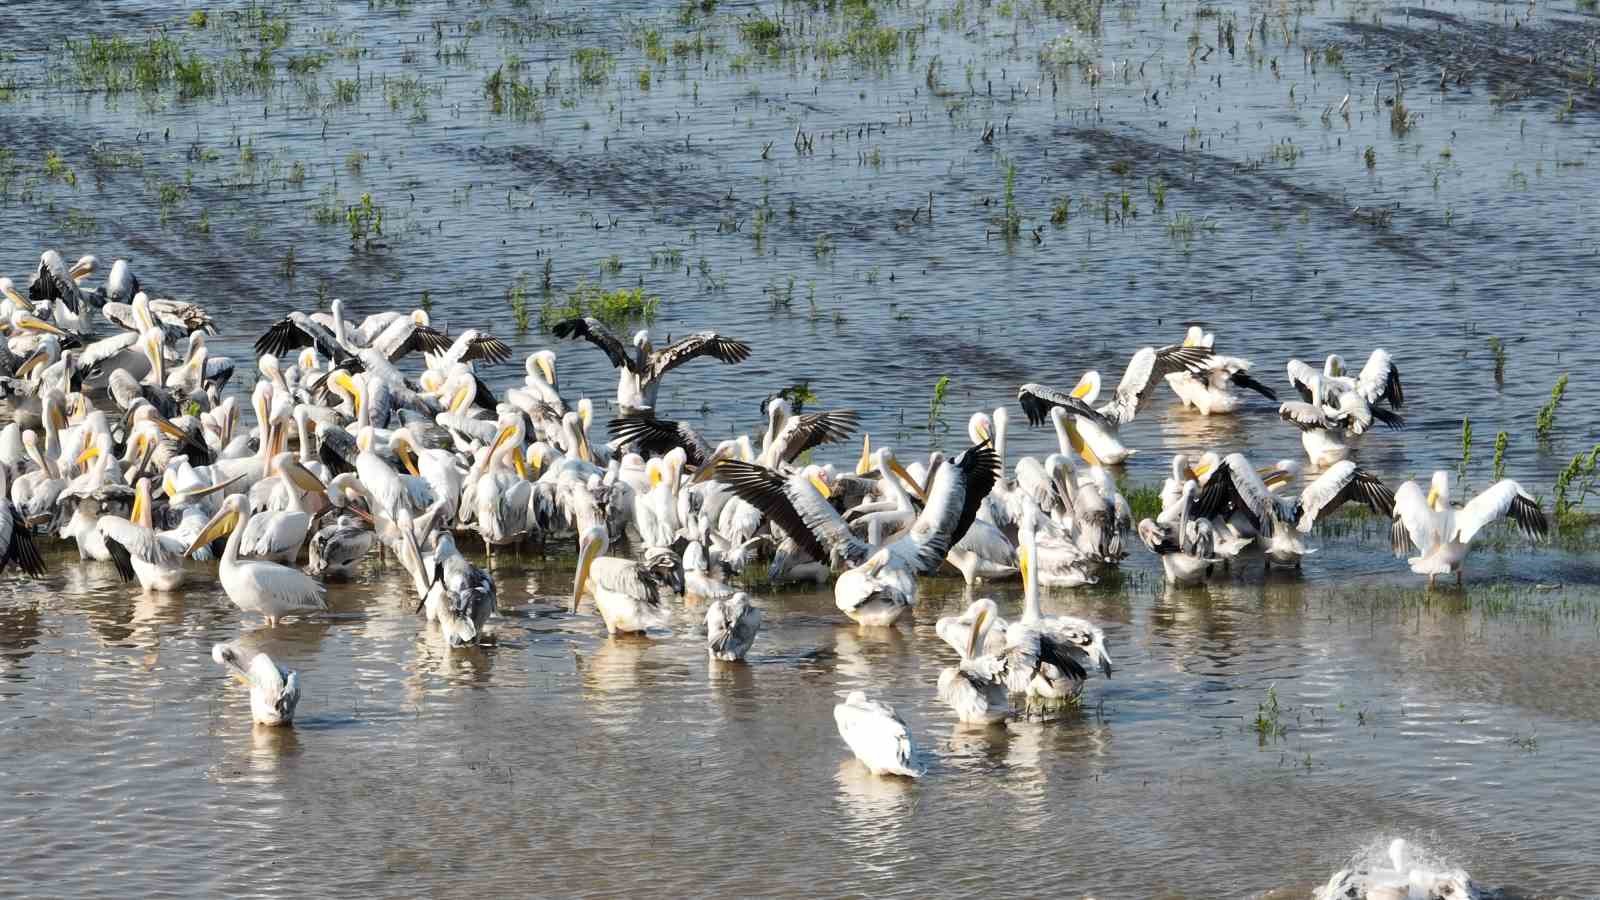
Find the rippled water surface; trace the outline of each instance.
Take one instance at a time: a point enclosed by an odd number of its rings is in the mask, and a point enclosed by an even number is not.
[[[1570,456],[1593,445],[1597,251],[1594,10],[1581,4],[1010,2],[721,4],[401,2],[213,4],[204,26],[165,3],[10,3],[0,8],[1,266],[22,281],[42,248],[126,258],[155,292],[203,301],[223,325],[215,347],[245,361],[251,340],[285,311],[344,299],[349,317],[425,302],[448,328],[487,327],[524,354],[552,344],[538,317],[583,282],[659,295],[658,337],[712,326],[756,348],[742,367],[695,363],[669,376],[661,409],[720,436],[757,427],[760,397],[807,380],[821,408],[850,407],[904,458],[958,442],[967,413],[1007,402],[1024,380],[1068,386],[1092,366],[1114,381],[1129,353],[1201,321],[1284,393],[1283,361],[1388,348],[1406,380],[1408,428],[1368,438],[1362,462],[1392,480],[1458,466],[1463,416],[1476,434],[1465,480],[1488,483],[1495,432],[1507,431],[1503,469],[1546,499]],[[993,893],[1000,862],[1054,893],[1111,897],[1305,895],[1362,845],[1405,833],[1515,897],[1600,894],[1590,797],[1600,758],[1596,571],[1585,540],[1535,552],[1507,537],[1471,559],[1465,591],[1420,592],[1374,522],[1345,520],[1298,577],[1243,572],[1207,589],[1169,591],[1141,548],[1120,581],[1046,602],[1104,623],[1119,668],[1064,720],[963,729],[932,696],[938,670],[953,661],[931,626],[961,603],[959,583],[930,581],[913,626],[874,635],[847,626],[826,593],[767,593],[768,622],[747,666],[707,665],[696,609],[677,609],[670,637],[608,641],[594,615],[563,612],[571,560],[504,557],[493,564],[503,606],[489,647],[453,653],[412,615],[400,579],[376,566],[332,593],[332,614],[266,631],[239,615],[207,575],[177,597],[140,597],[63,549],[42,584],[7,580],[0,611],[2,891],[101,894],[697,893]],[[1242,449],[1261,461],[1299,454],[1297,434],[1260,399],[1226,420],[1175,410],[1164,393],[1127,431],[1132,483],[1154,482],[1174,450]],[[910,724],[930,773],[916,784],[868,777],[836,737],[830,706],[857,686],[894,703]],[[301,673],[306,692],[293,730],[252,729],[246,697],[208,658],[210,643],[240,637]],[[113,91],[78,40],[170,41],[211,79]],[[610,400],[614,381],[598,352],[559,346],[563,392]],[[1563,371],[1573,380],[1549,437],[1535,436],[1535,412]],[[353,242],[346,214],[368,194],[383,227]],[[942,421],[927,427],[934,382],[951,378]],[[1051,435],[1020,430],[1012,453],[1048,451]],[[497,388],[522,376],[509,365],[483,374]],[[1008,170],[1018,234],[1005,237]],[[520,293],[532,320],[519,331],[511,299]],[[1013,611],[1016,586],[991,589]],[[1498,379],[1490,338],[1506,348]]]

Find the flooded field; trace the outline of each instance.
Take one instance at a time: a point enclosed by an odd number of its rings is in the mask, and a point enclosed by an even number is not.
[[[285,2],[237,4],[7,4],[0,8],[1,265],[23,285],[43,248],[127,259],[150,290],[205,304],[249,387],[253,340],[287,311],[345,302],[346,318],[421,306],[450,331],[482,327],[512,345],[513,361],[478,372],[496,390],[520,382],[529,352],[557,349],[562,393],[610,417],[616,375],[592,346],[555,341],[547,324],[600,306],[661,337],[712,327],[754,348],[741,366],[687,365],[668,380],[659,409],[717,438],[761,430],[760,398],[803,382],[815,409],[854,408],[863,430],[907,459],[964,446],[969,413],[1013,402],[1023,381],[1069,388],[1091,367],[1113,384],[1135,348],[1176,342],[1197,322],[1287,399],[1284,362],[1389,350],[1406,380],[1406,428],[1368,437],[1360,461],[1392,483],[1447,468],[1474,491],[1502,473],[1523,483],[1558,521],[1554,541],[1536,550],[1507,529],[1469,560],[1465,588],[1429,591],[1390,554],[1387,521],[1341,517],[1299,576],[1246,569],[1204,588],[1167,588],[1155,557],[1136,544],[1119,580],[1046,595],[1045,607],[1101,622],[1118,666],[1064,719],[973,730],[933,699],[938,670],[954,661],[932,624],[965,605],[959,580],[927,580],[911,626],[860,632],[836,611],[831,590],[761,592],[768,619],[746,666],[706,664],[701,612],[674,598],[671,636],[609,640],[594,614],[569,615],[571,544],[494,558],[501,607],[486,647],[454,650],[418,618],[399,570],[369,559],[355,583],[330,588],[331,612],[260,630],[197,564],[186,593],[147,596],[55,545],[48,578],[0,585],[0,762],[6,893],[27,894],[587,894],[992,894],[998,877],[1094,897],[1306,896],[1360,850],[1402,834],[1511,898],[1600,895],[1588,797],[1600,756],[1600,579],[1585,518],[1600,412],[1591,395],[1600,250],[1599,18],[1592,3],[1221,3],[1060,0],[769,3]],[[1299,431],[1253,394],[1237,416],[1201,417],[1163,392],[1122,434],[1139,451],[1120,473],[1127,488],[1158,485],[1176,451],[1241,450],[1259,462],[1301,457]],[[897,705],[929,771],[916,783],[870,777],[838,739],[830,708],[855,687]],[[301,673],[305,693],[294,729],[251,728],[247,697],[207,657],[212,642],[240,639]],[[1049,453],[1054,434],[1018,425],[1010,455]],[[1022,592],[1005,581],[982,589],[1010,613]],[[817,460],[854,464],[851,446],[818,450]]]

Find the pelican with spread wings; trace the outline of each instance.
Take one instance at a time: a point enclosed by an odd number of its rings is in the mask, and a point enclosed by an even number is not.
[[[1408,559],[1411,570],[1416,574],[1427,575],[1431,587],[1439,575],[1455,573],[1458,585],[1462,582],[1462,565],[1477,534],[1489,524],[1508,518],[1528,537],[1538,540],[1548,536],[1548,520],[1536,501],[1513,479],[1500,480],[1458,509],[1450,503],[1452,481],[1449,471],[1434,472],[1426,495],[1415,481],[1408,481],[1395,492],[1392,531],[1393,546],[1397,557],[1414,550],[1419,554]]]
[[[708,356],[729,364],[741,363],[750,355],[750,347],[743,342],[722,336],[713,331],[702,331],[674,342],[657,351],[653,346],[647,330],[635,333],[630,346],[626,345],[599,320],[592,317],[575,317],[558,322],[550,329],[557,338],[581,338],[604,350],[612,366],[620,370],[616,404],[624,411],[654,409],[661,380],[667,372],[697,357]]]

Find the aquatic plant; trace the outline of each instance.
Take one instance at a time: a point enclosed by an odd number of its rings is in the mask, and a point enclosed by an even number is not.
[[[577,69],[579,84],[592,87],[603,84],[615,65],[614,55],[608,50],[598,47],[582,47],[573,52],[572,59]]]
[[[1391,131],[1398,137],[1403,137],[1414,127],[1415,121],[1408,110],[1402,96],[1396,95],[1390,110],[1390,123]]]
[[[1487,342],[1494,360],[1493,376],[1497,384],[1503,384],[1505,364],[1507,360],[1507,356],[1504,343],[1497,337],[1490,337]]]
[[[77,177],[75,171],[67,164],[62,156],[56,150],[47,150],[44,161],[44,172],[47,179],[65,184],[71,187],[77,187]]]
[[[383,235],[383,225],[384,211],[382,207],[375,204],[370,193],[363,193],[359,201],[346,208],[345,217],[353,243],[360,242],[366,248],[370,249],[373,239]]]
[[[1003,199],[1004,207],[1004,212],[1001,224],[1001,234],[1008,239],[1015,238],[1020,234],[1021,216],[1015,197],[1016,166],[1008,159],[1006,162]]]
[[[783,30],[779,21],[759,14],[740,23],[739,33],[755,52],[774,57],[778,55]]]
[[[540,311],[540,325],[545,329],[566,318],[587,316],[596,318],[609,326],[618,328],[635,321],[649,322],[655,318],[661,297],[647,294],[642,287],[622,288],[608,291],[583,279],[565,297],[559,300],[548,296]]]
[[[1554,513],[1558,525],[1567,526],[1578,523],[1577,513],[1594,487],[1597,476],[1600,472],[1600,445],[1596,445],[1588,454],[1578,453],[1557,477],[1554,488]]]
[[[1063,225],[1068,222],[1070,211],[1070,204],[1071,200],[1070,196],[1063,196],[1055,199],[1052,205],[1052,210],[1050,220],[1052,224],[1059,225]]]
[[[1251,724],[1251,728],[1256,732],[1259,744],[1264,745],[1270,740],[1275,741],[1280,740],[1286,735],[1287,727],[1281,720],[1282,712],[1275,690],[1275,684],[1268,687],[1266,699],[1258,705],[1257,715]]]
[[[1568,381],[1568,375],[1564,372],[1558,379],[1552,390],[1549,398],[1538,412],[1536,419],[1536,434],[1540,440],[1548,440],[1555,426],[1558,409],[1564,397]]]
[[[1376,158],[1375,148],[1369,145],[1365,150],[1363,154],[1363,158],[1365,165],[1368,170],[1375,170]]]
[[[527,296],[528,292],[528,274],[520,271],[507,289],[507,304],[511,309],[513,317],[519,332],[527,331],[530,320],[530,313]]]
[[[1504,477],[1504,456],[1508,445],[1509,437],[1508,432],[1500,431],[1496,436],[1493,461],[1493,480],[1497,482]]]
[[[948,430],[948,425],[944,420],[944,408],[951,382],[949,375],[943,375],[936,381],[930,401],[927,423],[927,430],[931,432],[937,430]]]

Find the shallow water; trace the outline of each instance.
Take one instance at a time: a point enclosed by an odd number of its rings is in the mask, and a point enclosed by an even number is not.
[[[342,296],[352,317],[429,297],[438,322],[491,328],[523,354],[552,344],[536,323],[547,256],[557,299],[582,279],[661,295],[656,335],[715,327],[756,347],[746,365],[690,364],[669,377],[660,404],[717,436],[755,427],[760,396],[807,379],[821,408],[856,407],[873,436],[911,455],[958,444],[968,412],[1006,403],[1023,380],[1067,386],[1091,366],[1115,380],[1128,353],[1201,321],[1283,392],[1283,360],[1388,348],[1405,375],[1408,429],[1369,437],[1362,461],[1390,479],[1457,465],[1462,416],[1473,418],[1472,483],[1489,481],[1494,432],[1508,431],[1505,471],[1548,499],[1555,474],[1594,438],[1597,411],[1585,392],[1597,266],[1593,14],[1568,4],[1111,4],[1074,22],[1069,5],[946,3],[875,7],[901,43],[887,59],[757,50],[737,24],[766,5],[724,3],[683,25],[673,4],[301,3],[213,8],[203,31],[163,4],[8,4],[0,13],[5,228],[0,257],[18,278],[44,246],[128,259],[149,287],[206,303],[225,325],[215,346],[236,356],[282,311]],[[1052,599],[1106,623],[1119,668],[1080,715],[979,733],[956,728],[932,695],[944,652],[931,623],[957,604],[952,584],[931,583],[913,629],[872,636],[842,626],[827,594],[777,593],[750,667],[709,667],[687,610],[660,641],[607,642],[593,617],[558,612],[570,565],[496,564],[505,615],[488,649],[450,653],[409,614],[397,579],[375,575],[334,592],[336,615],[259,633],[206,580],[175,599],[135,598],[100,567],[61,563],[45,587],[13,582],[0,608],[0,739],[10,876],[82,893],[527,891],[614,894],[647,878],[672,892],[989,890],[995,859],[1037,858],[1041,882],[1100,897],[1306,892],[1379,834],[1407,833],[1492,884],[1535,897],[1600,893],[1600,868],[1582,851],[1600,702],[1592,691],[1596,576],[1590,557],[1509,548],[1473,558],[1467,592],[1421,597],[1371,525],[1307,560],[1305,578],[1168,593],[1142,550],[1122,584]],[[85,90],[60,42],[68,32],[143,38],[158,26],[216,65],[258,49],[264,23],[288,22],[270,83],[201,98]],[[1299,455],[1297,435],[1259,399],[1229,420],[1173,410],[1164,394],[1127,430],[1133,482],[1155,480],[1174,450],[1243,449],[1259,460]],[[895,702],[921,743],[931,774],[915,786],[866,778],[836,737],[828,707],[855,686]],[[246,700],[209,661],[208,644],[241,633],[302,674],[308,690],[294,731],[251,730]],[[537,122],[494,113],[483,83],[515,56],[540,92]],[[563,392],[609,400],[613,381],[598,352],[559,346]],[[650,89],[639,87],[642,29],[654,27],[666,48],[700,34],[722,46],[653,63]],[[367,192],[386,214],[375,246],[351,246],[343,210]],[[842,39],[841,21],[797,5],[781,9],[789,40]],[[1575,376],[1549,441],[1535,438],[1534,413],[1561,371]],[[574,52],[608,47],[616,63],[597,86],[581,85]],[[997,236],[1007,162],[1014,165],[1020,237]],[[1287,731],[1264,742],[1250,726],[1274,685]],[[1038,48],[1064,35],[1096,65],[1045,65]],[[535,325],[518,333],[506,291],[525,272]],[[1403,136],[1390,126],[1395,75],[1417,120]],[[934,381],[951,376],[944,427],[926,428]],[[1012,452],[1044,452],[1052,437],[1018,428]],[[51,149],[76,173],[73,186],[43,168]],[[1504,382],[1495,381],[1489,337],[1506,342]],[[291,75],[287,60],[328,55],[311,75]],[[497,387],[521,377],[505,366],[484,374]],[[814,137],[814,153],[795,152],[795,128]]]

